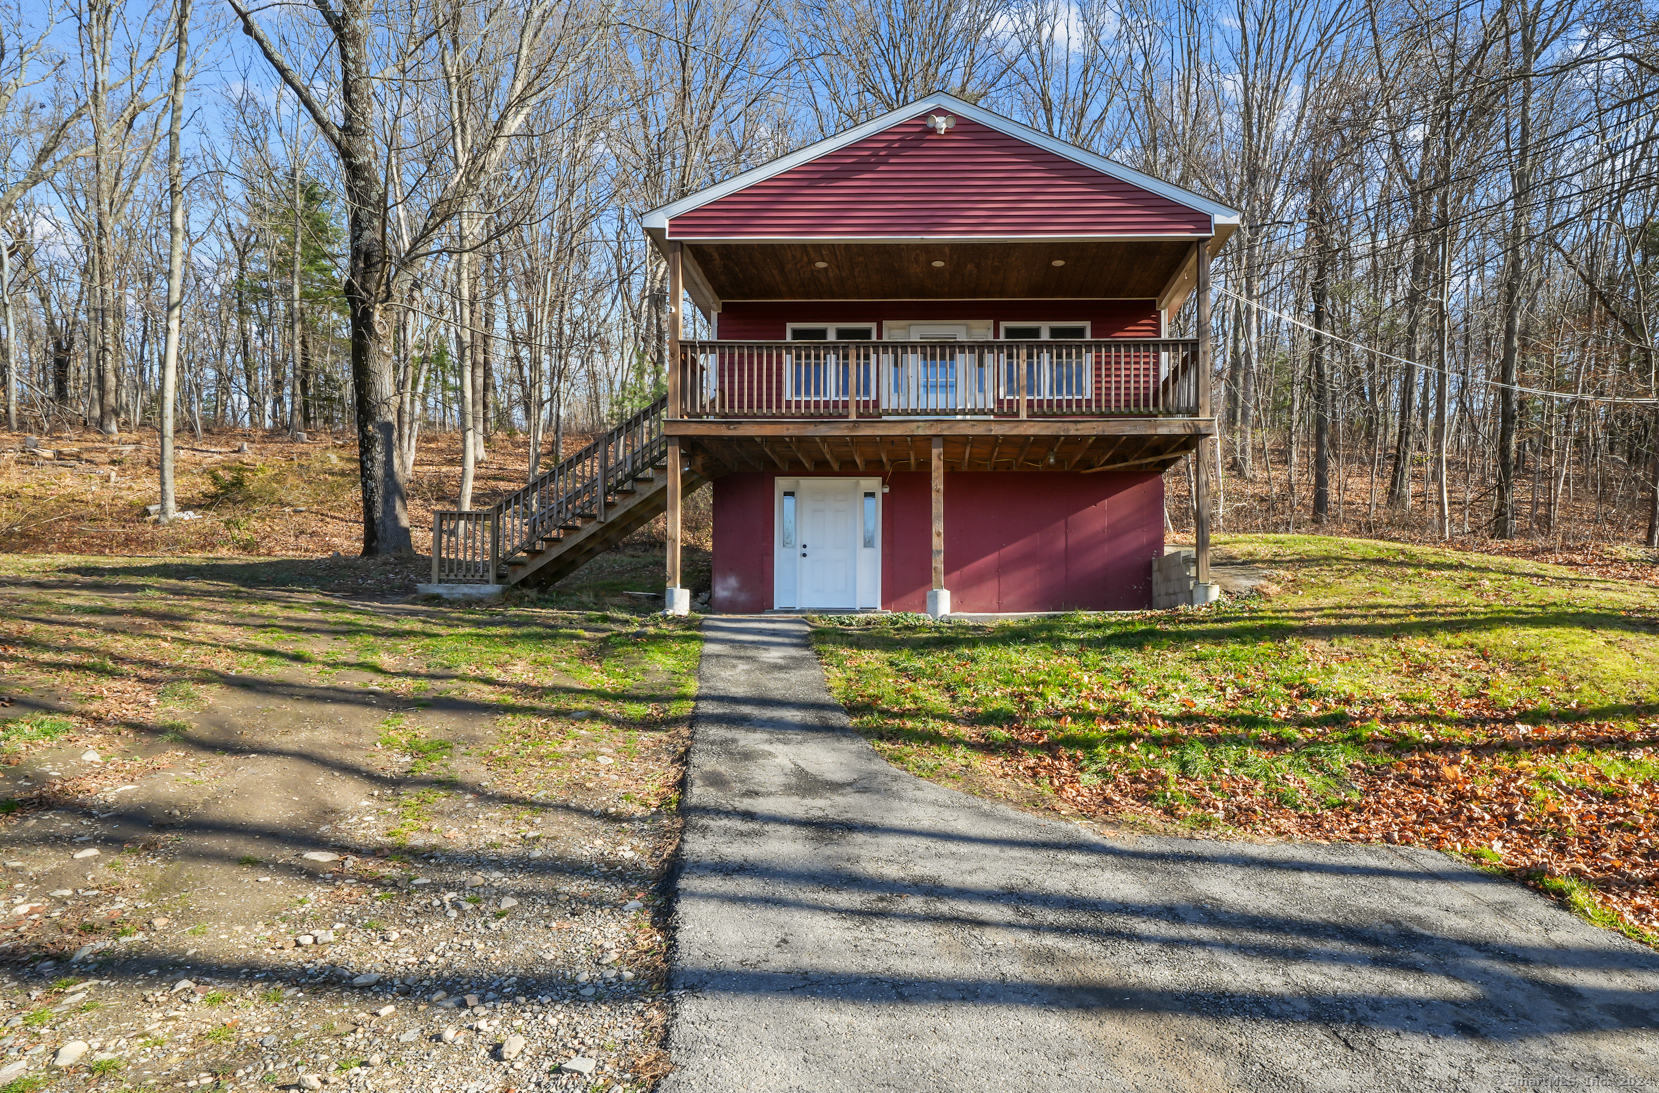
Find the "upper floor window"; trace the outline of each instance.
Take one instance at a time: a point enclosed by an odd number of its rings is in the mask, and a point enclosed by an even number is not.
[[[874,391],[872,349],[843,350],[833,347],[836,342],[870,342],[875,340],[875,326],[871,324],[788,324],[787,331],[790,342],[807,343],[801,348],[786,353],[786,398],[809,400],[845,400],[850,390],[856,389],[856,398],[870,398]],[[807,348],[813,343],[831,343],[817,349]]]
[[[1012,350],[1005,354],[1002,370],[1003,397],[1025,396],[1050,399],[1086,397],[1090,391],[1091,369],[1087,346],[1067,346],[1062,344],[1029,352]],[[1002,324],[1000,337],[1005,341],[1083,341],[1089,338],[1090,331],[1087,323]],[[1020,376],[1020,358],[1026,363],[1023,385]]]
[[[793,341],[867,341],[874,340],[874,326],[870,324],[852,324],[848,325],[836,324],[823,325],[813,324],[788,324],[788,340]]]
[[[1081,340],[1090,338],[1089,323],[1074,323],[1044,324],[1002,324],[1001,329],[1001,337],[1005,340]]]

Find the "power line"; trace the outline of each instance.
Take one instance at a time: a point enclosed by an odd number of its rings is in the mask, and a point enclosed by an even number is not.
[[[1339,343],[1384,359],[1419,368],[1428,374],[1453,376],[1453,373],[1383,351],[1333,334],[1329,331],[1316,328],[1294,317],[1245,298],[1224,287],[1217,286],[1217,291],[1246,306]],[[1518,393],[1565,400],[1611,404],[1648,406],[1659,405],[1659,398],[1647,398],[1637,399],[1586,395],[1504,384],[1499,381],[1470,376],[1463,378],[1495,388],[1512,390]]]

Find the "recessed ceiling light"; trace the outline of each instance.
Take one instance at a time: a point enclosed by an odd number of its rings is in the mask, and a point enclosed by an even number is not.
[[[1065,260],[1061,259],[1052,260],[1051,265],[1055,267],[1061,267],[1065,265]]]
[[[814,264],[815,268],[822,269],[827,268],[829,264],[825,261],[816,261]]]
[[[930,264],[934,267],[942,267],[946,264],[941,260],[933,260]]]

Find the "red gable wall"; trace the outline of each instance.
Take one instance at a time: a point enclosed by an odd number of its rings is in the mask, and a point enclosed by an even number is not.
[[[768,238],[920,236],[1041,236],[1209,234],[1211,221],[1207,215],[965,118],[943,136],[936,133],[920,118],[900,124],[671,219],[669,238]]]

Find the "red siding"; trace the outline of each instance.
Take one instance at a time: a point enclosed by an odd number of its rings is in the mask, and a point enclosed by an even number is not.
[[[1155,300],[1099,300],[964,300],[942,301],[806,301],[802,302],[738,301],[727,303],[717,318],[716,336],[723,340],[786,340],[788,323],[947,321],[985,320],[1033,322],[1089,321],[1093,337],[1157,338],[1161,334]]]
[[[711,607],[716,612],[749,614],[772,608],[774,559],[772,543],[774,511],[774,475],[755,472],[726,474],[713,482],[713,562]]]
[[[934,133],[919,116],[674,218],[668,226],[669,238],[745,238],[975,236],[1034,235],[1060,236],[1209,234],[1210,217],[1169,199],[965,118],[944,136]]]
[[[1163,551],[1163,479],[1158,473],[1104,474],[951,472],[945,477],[946,582],[957,612],[1141,609],[1151,606],[1151,560]],[[725,475],[714,482],[714,611],[754,613],[771,607],[774,472]],[[890,610],[923,612],[931,577],[929,475],[924,472],[896,472],[886,477],[891,489],[883,498],[883,606]]]

